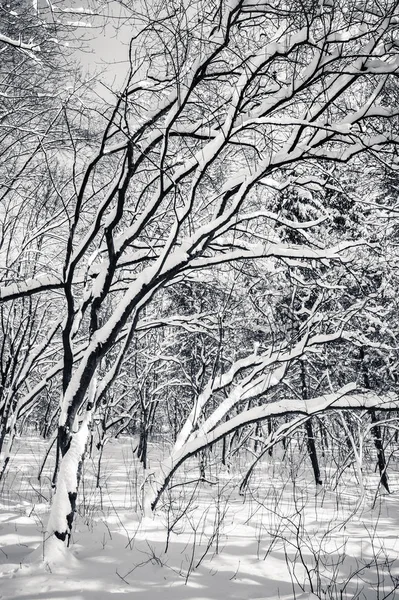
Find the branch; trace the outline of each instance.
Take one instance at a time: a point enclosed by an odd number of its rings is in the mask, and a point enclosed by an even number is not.
[[[151,504],[151,509],[154,510],[163,492],[167,487],[174,473],[185,460],[194,455],[199,451],[222,439],[229,434],[242,427],[272,417],[279,417],[294,414],[310,417],[332,409],[337,410],[364,410],[375,409],[389,411],[399,409],[399,400],[393,393],[383,397],[373,392],[362,392],[354,382],[343,387],[335,393],[321,396],[307,400],[297,399],[286,399],[250,409],[238,415],[223,423],[205,435],[192,439],[165,461],[160,469],[155,475],[154,480],[159,487]]]
[[[4,43],[17,48],[33,52],[40,52],[40,46],[37,44],[33,42],[28,43],[22,42],[22,39],[16,40],[2,34],[0,34],[0,42]]]

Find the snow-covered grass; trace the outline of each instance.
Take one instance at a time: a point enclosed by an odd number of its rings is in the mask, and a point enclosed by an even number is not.
[[[126,594],[137,600],[168,600],[273,599],[292,600],[312,597],[329,600],[352,599],[381,600],[395,598],[399,572],[397,529],[399,518],[399,475],[394,461],[390,466],[391,495],[375,494],[378,480],[371,462],[364,465],[364,497],[351,467],[338,476],[333,461],[325,460],[329,484],[316,492],[305,455],[294,444],[282,462],[282,451],[264,460],[257,470],[244,497],[239,495],[238,486],[251,458],[241,454],[228,471],[215,451],[207,455],[206,482],[199,481],[198,458],[189,460],[172,480],[171,487],[163,496],[154,518],[140,518],[142,472],[133,453],[134,441],[126,437],[106,445],[101,470],[101,488],[96,488],[97,455],[86,460],[80,493],[79,512],[74,527],[72,548],[67,559],[57,561],[47,555],[46,531],[48,507],[51,496],[51,463],[47,464],[39,482],[37,476],[46,448],[44,441],[32,437],[21,440],[7,475],[0,488],[0,598],[18,600],[91,600],[114,599],[116,594]],[[151,467],[146,474],[148,478],[160,462],[162,445],[151,447]],[[35,560],[29,563],[31,553]]]

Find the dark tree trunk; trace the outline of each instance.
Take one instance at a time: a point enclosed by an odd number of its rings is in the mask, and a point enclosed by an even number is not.
[[[41,431],[41,436],[45,439],[47,439],[49,431],[50,417],[51,402],[50,401],[48,393],[47,396],[47,404],[45,414],[43,420]]]
[[[205,481],[206,475],[206,450],[204,449],[199,452],[199,466],[200,478]]]
[[[390,493],[390,491],[388,482],[387,467],[380,426],[376,424],[372,427],[371,432],[373,437],[377,455],[377,460],[380,476],[381,483],[388,493]],[[371,389],[371,385],[369,376],[368,367],[366,361],[366,355],[364,345],[360,349],[360,359],[364,385],[366,389]],[[374,409],[371,409],[368,411],[372,424],[379,422]]]
[[[305,425],[307,436],[307,447],[309,456],[311,460],[316,485],[322,485],[320,469],[317,454],[314,434],[312,422],[311,420],[308,420]]]
[[[138,448],[137,453],[137,455],[142,464],[144,469],[148,468],[147,467],[147,446],[148,440],[147,429],[145,425],[144,423],[141,429]]]
[[[377,457],[378,465],[380,476],[381,483],[389,494],[390,492],[388,481],[387,467],[383,445],[382,438],[381,429],[380,425],[374,425],[371,431],[374,439],[374,442],[377,453]],[[372,423],[377,423],[378,421],[375,410],[369,410],[370,417]]]
[[[224,436],[222,442],[222,463],[225,467],[227,465],[227,461],[228,443],[228,436]],[[230,417],[227,415],[225,420],[228,421]]]
[[[268,436],[269,436],[272,434],[273,428],[272,418],[271,417],[267,420],[267,424]],[[268,453],[271,458],[273,454],[273,450],[274,446],[270,446],[269,450],[268,448]]]
[[[308,452],[311,462],[315,481],[316,485],[322,485],[321,475],[317,452],[316,448],[314,432],[311,418],[306,422],[305,426],[307,437],[307,448]],[[304,400],[308,399],[309,395],[306,380],[306,371],[304,361],[301,361],[301,388],[303,401]]]
[[[7,456],[3,462],[3,464],[0,473],[0,480],[1,482],[5,474],[10,458],[10,456]]]
[[[259,438],[261,437],[262,429],[260,423],[257,423],[255,429],[255,435],[254,448],[254,452],[257,453],[259,448]]]

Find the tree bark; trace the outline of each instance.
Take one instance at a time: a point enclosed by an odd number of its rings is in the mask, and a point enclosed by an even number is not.
[[[311,462],[315,481],[316,485],[322,485],[322,482],[320,469],[315,441],[315,437],[311,418],[305,424],[305,428],[307,436],[307,448],[308,452]],[[306,371],[304,361],[300,361],[301,369],[301,383],[302,399],[306,401],[309,397],[306,379]]]
[[[380,481],[381,483],[389,494],[390,490],[388,481],[387,466],[381,432],[381,426],[376,424],[378,420],[375,409],[371,409],[368,411],[371,421],[374,425],[371,430],[377,454],[377,460],[380,476]],[[363,345],[360,349],[360,358],[364,387],[369,390],[371,389],[371,385],[368,368],[366,361],[366,353]]]

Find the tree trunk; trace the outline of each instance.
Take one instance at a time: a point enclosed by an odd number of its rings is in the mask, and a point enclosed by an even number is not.
[[[222,462],[223,466],[227,466],[228,446],[228,436],[224,436],[222,442]],[[229,421],[229,417],[227,414],[225,419],[227,423],[228,419]]]
[[[272,417],[267,420],[267,424],[268,436],[271,436],[273,429]],[[274,446],[270,446],[268,450],[268,453],[271,458],[273,454],[273,450]]]
[[[316,485],[322,485],[321,475],[317,452],[316,448],[314,432],[311,418],[305,424],[305,428],[307,436],[307,448],[308,452],[311,462],[315,481]],[[308,391],[306,380],[306,373],[304,361],[301,361],[301,384],[302,396],[303,400],[307,400],[309,396]]]
[[[89,428],[90,414],[88,411],[80,427],[79,431],[69,436],[68,442],[66,442],[66,431],[61,431],[61,444],[59,437],[61,459],[58,473],[56,491],[53,500],[47,529],[47,533],[51,536],[46,545],[45,551],[50,558],[56,547],[60,548],[59,543],[68,546],[70,542],[73,521],[76,510],[76,505],[77,495],[81,474],[84,455],[89,434]],[[65,442],[68,448],[63,452]],[[58,545],[54,546],[57,541]]]
[[[320,469],[317,454],[316,448],[313,428],[312,421],[310,420],[306,422],[305,427],[307,435],[307,447],[313,470],[314,477],[316,485],[322,485]]]
[[[388,493],[390,493],[389,485],[388,482],[387,467],[383,445],[380,425],[374,425],[371,430],[372,433],[377,454],[377,460],[380,476],[381,483]],[[363,345],[360,349],[360,359],[364,385],[366,389],[370,390],[371,386],[366,358],[365,349]],[[368,411],[372,424],[377,423],[378,419],[376,415],[376,412],[373,408]]]
[[[377,458],[380,476],[381,483],[389,494],[390,492],[388,481],[387,467],[383,445],[380,425],[374,425],[371,431],[374,439],[374,442],[377,453]],[[369,410],[370,417],[372,423],[377,423],[378,421],[375,410]]]
[[[259,443],[259,438],[261,437],[262,429],[260,423],[257,423],[255,429],[255,434],[254,449],[255,455],[258,451]]]

